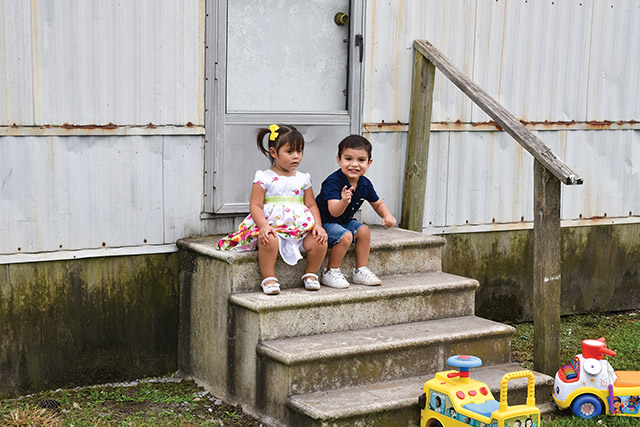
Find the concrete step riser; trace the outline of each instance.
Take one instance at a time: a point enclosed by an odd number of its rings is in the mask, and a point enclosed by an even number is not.
[[[437,271],[441,271],[441,246],[432,246],[430,247],[404,247],[398,248],[372,247],[368,267],[380,277],[395,274],[408,274]],[[234,265],[232,279],[233,277],[231,293],[242,292],[258,291],[262,278],[257,260],[257,253],[245,253],[244,256],[255,257],[254,262],[245,262]],[[279,257],[276,263],[275,272],[282,289],[303,287],[301,278],[305,271],[306,257],[294,266],[287,265]],[[355,255],[352,248],[345,257],[341,266],[342,273],[351,274],[355,265]],[[326,257],[318,274],[326,267],[327,260]]]
[[[238,306],[234,307],[236,326],[242,330],[250,328],[250,324],[260,325],[259,340],[265,340],[360,329],[386,325],[392,325],[427,320],[474,315],[475,288],[470,286],[453,289],[443,289],[439,291],[419,294],[397,295],[382,299],[355,300],[347,302],[313,306],[300,306],[258,313]]]
[[[472,354],[482,358],[486,365],[507,363],[509,358],[510,333],[489,335],[482,338],[455,340],[444,342],[435,342],[420,347],[398,348],[385,352],[356,354],[333,358],[324,358],[288,366],[270,358],[259,355],[259,366],[257,390],[258,406],[268,413],[275,414],[281,419],[286,416],[285,404],[288,395],[306,393],[323,390],[333,390],[396,379],[417,376],[443,369],[447,358],[454,354]]]

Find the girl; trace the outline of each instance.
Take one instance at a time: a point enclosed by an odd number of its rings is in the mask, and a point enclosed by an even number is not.
[[[290,265],[294,265],[302,258],[300,247],[307,251],[307,265],[302,279],[307,290],[317,290],[321,287],[316,274],[320,267],[327,249],[327,234],[322,227],[319,212],[313,195],[309,173],[297,172],[304,148],[304,137],[294,126],[279,125],[273,124],[268,129],[262,128],[257,130],[257,145],[259,150],[270,159],[272,167],[264,171],[257,171],[253,181],[250,202],[250,214],[241,224],[238,231],[229,235],[218,242],[218,248],[225,250],[244,251],[258,249],[259,264],[263,279],[261,285],[263,292],[269,295],[279,294],[280,286],[275,276],[275,263],[279,252],[284,261]],[[263,140],[268,133],[268,149],[264,148]]]

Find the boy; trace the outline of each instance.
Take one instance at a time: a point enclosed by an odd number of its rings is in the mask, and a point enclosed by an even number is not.
[[[364,176],[372,162],[371,154],[372,148],[368,140],[358,135],[350,135],[341,141],[338,148],[337,162],[340,168],[325,179],[316,200],[321,216],[323,226],[328,235],[328,245],[331,250],[329,256],[327,267],[322,276],[322,284],[333,288],[346,288],[350,285],[340,270],[341,263],[347,251],[355,238],[356,267],[351,278],[353,283],[367,285],[380,285],[382,281],[367,267],[370,250],[370,229],[352,218],[366,199],[375,211],[382,219],[382,225],[389,227],[395,226],[396,220],[391,214],[385,204],[378,196],[370,180]]]

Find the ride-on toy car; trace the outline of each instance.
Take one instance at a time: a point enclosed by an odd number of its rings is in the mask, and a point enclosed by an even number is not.
[[[639,417],[640,371],[614,371],[610,363],[604,359],[604,355],[615,357],[616,352],[607,348],[605,337],[597,340],[592,339],[582,340],[582,353],[574,357],[570,365],[563,366],[556,374],[554,383],[553,398],[559,409],[565,409],[570,407],[574,414],[585,419],[595,417],[603,414]]]
[[[496,401],[486,384],[469,378],[469,368],[482,366],[482,361],[479,357],[465,355],[451,356],[447,361],[448,365],[459,368],[459,372],[454,370],[438,372],[433,379],[426,382],[424,386],[424,392],[419,399],[419,404],[421,408],[421,427],[446,427],[463,426],[486,427],[539,427],[543,424],[540,419],[540,411],[535,405],[534,391],[535,387],[535,379],[531,371],[521,371],[509,373],[502,377],[500,389],[500,402]],[[527,377],[528,381],[526,404],[508,406],[507,401],[508,380]]]

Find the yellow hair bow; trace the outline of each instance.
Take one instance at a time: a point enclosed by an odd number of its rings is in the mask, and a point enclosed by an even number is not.
[[[275,141],[279,134],[277,131],[278,129],[279,131],[279,127],[277,124],[273,124],[269,126],[269,128],[271,132],[269,139],[271,141]]]

